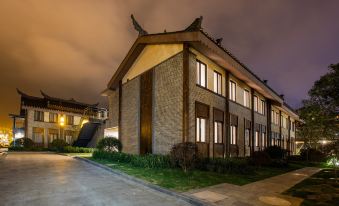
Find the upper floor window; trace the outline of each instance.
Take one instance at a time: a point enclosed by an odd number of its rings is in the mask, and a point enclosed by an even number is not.
[[[255,113],[256,112],[258,112],[258,97],[256,96],[254,96],[254,105],[253,105]]]
[[[261,104],[260,111],[261,114],[265,114],[265,101],[263,100],[261,100]]]
[[[221,95],[222,93],[222,75],[216,71],[214,71],[214,92],[215,92]]]
[[[202,118],[196,118],[196,141],[199,142],[206,142],[206,119]]]
[[[279,112],[276,112],[276,120],[275,121],[276,125],[279,125]]]
[[[56,113],[49,113],[49,122],[53,123],[57,123],[58,121],[58,114]]]
[[[230,125],[230,144],[231,144],[235,145],[236,143],[237,131],[237,127],[232,125],[231,127]]]
[[[275,123],[275,114],[274,110],[271,110],[271,123]]]
[[[203,63],[197,60],[197,84],[203,87],[206,87],[207,85],[207,68],[206,64]]]
[[[248,90],[244,90],[244,106],[246,107],[250,107],[250,94]]]
[[[44,112],[40,111],[34,111],[34,120],[37,121],[44,121]]]
[[[68,115],[66,115],[66,124],[69,125],[74,125],[74,116]]]
[[[236,83],[232,81],[230,81],[229,95],[229,99],[235,101],[236,101]]]

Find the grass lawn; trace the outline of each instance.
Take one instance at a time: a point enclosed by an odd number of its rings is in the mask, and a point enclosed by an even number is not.
[[[302,206],[321,205],[339,205],[339,183],[335,183],[335,175],[333,169],[325,169],[296,185],[284,193],[289,195],[299,197],[304,199]]]
[[[201,188],[217,184],[224,183],[229,183],[238,185],[242,185],[284,173],[293,170],[301,168],[299,165],[292,165],[287,168],[269,168],[267,167],[258,169],[252,174],[243,175],[239,174],[223,174],[212,172],[195,170],[186,174],[182,170],[178,169],[155,169],[135,167],[125,163],[118,163],[112,162],[105,160],[98,160],[88,156],[84,158],[87,158],[91,160],[105,165],[111,168],[119,170],[128,174],[147,181],[165,188],[171,189],[176,191],[183,192],[188,190]]]

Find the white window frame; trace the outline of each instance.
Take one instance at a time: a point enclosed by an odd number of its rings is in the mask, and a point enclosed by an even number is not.
[[[244,100],[244,106],[249,108],[250,106],[250,92],[248,90],[244,89],[244,94],[243,92]]]
[[[233,125],[231,125],[230,128],[230,144],[235,145],[236,145],[237,141],[236,143],[237,135],[237,127]]]
[[[229,99],[233,101],[236,101],[236,83],[234,81],[230,80],[229,85]]]
[[[196,61],[197,69],[197,84],[205,88],[207,87],[207,65],[204,63],[198,60]]]
[[[255,112],[258,112],[258,97],[254,95],[253,99],[254,97],[254,103],[253,107]]]
[[[255,131],[255,146],[258,147],[259,147],[259,131]]]
[[[206,142],[206,131],[207,127],[206,122],[207,124],[207,119],[202,118],[198,117],[196,119],[196,142]]]
[[[219,143],[223,143],[223,123],[218,121],[215,121],[214,124],[214,143]],[[219,138],[221,140],[221,142],[218,141]],[[220,138],[217,137],[219,137],[219,136],[220,134]]]
[[[216,71],[215,70],[213,74],[214,82],[214,92],[218,94],[222,95],[222,74]]]

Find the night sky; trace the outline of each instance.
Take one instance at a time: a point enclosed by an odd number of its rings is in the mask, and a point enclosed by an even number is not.
[[[196,17],[204,16],[202,28],[215,38],[223,37],[223,46],[235,55],[262,79],[269,79],[268,84],[279,93],[284,93],[287,103],[296,108],[301,105],[301,100],[307,98],[307,92],[316,80],[328,70],[328,65],[339,62],[339,28],[338,17],[339,1],[291,1],[238,1],[166,1],[157,0],[151,1],[101,0],[1,0],[0,8],[0,127],[12,125],[7,113],[19,113],[19,99],[15,87],[33,95],[39,95],[40,89],[52,96],[75,99],[89,103],[101,102],[104,106],[107,100],[99,95],[106,87],[107,83],[137,37],[137,33],[131,23],[130,16],[132,12],[141,25],[150,33],[181,30],[190,24]]]

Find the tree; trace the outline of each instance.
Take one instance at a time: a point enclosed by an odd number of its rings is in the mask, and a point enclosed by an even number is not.
[[[313,86],[308,93],[309,95],[309,99],[303,101],[303,107],[298,110],[300,117],[302,120],[298,127],[298,132],[299,136],[303,138],[306,145],[308,147],[316,148],[318,145],[320,140],[328,140],[333,143],[335,143],[338,141],[339,129],[339,64],[331,64],[329,67],[329,72],[316,81]]]

